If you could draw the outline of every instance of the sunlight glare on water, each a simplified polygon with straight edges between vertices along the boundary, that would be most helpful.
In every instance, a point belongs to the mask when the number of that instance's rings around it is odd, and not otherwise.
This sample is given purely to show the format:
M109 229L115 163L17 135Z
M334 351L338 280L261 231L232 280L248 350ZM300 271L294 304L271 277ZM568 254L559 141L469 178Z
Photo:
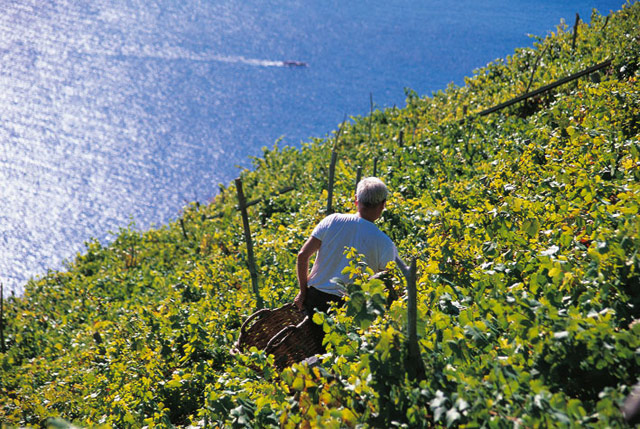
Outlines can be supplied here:
M470 74L472 70L531 42L526 33L545 34L564 18L569 22L578 10L586 21L593 6L605 13L620 6L620 1L519 2L422 2L377 0L363 3L283 1L134 1L23 0L3 2L0 26L0 282L19 293L27 279L61 267L84 249L83 242L95 238L106 244L114 232L134 221L139 229L177 218L182 207L192 201L207 202L217 191L218 183L229 183L242 168L251 166L247 155L259 155L261 146L270 147L282 135L286 144L296 146L312 137L322 137L335 128L345 115L366 115L371 93L377 106L403 105L405 86L426 95ZM287 61L302 61L309 66L289 66Z

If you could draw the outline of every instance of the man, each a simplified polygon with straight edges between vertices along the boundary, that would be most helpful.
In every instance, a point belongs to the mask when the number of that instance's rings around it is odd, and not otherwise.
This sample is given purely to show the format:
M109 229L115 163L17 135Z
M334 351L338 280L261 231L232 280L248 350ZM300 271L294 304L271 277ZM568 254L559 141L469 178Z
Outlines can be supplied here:
M369 177L358 182L356 193L357 214L335 214L325 217L316 227L297 255L297 274L300 290L294 301L299 310L305 309L310 316L314 309L324 312L328 310L331 302L341 303L346 291L332 279L337 278L347 281L349 277L341 273L349 262L344 254L345 248L354 248L363 255L368 266L376 272L382 271L389 262L395 260L398 256L396 247L388 236L378 229L374 222L382 215L388 194L387 186L379 178ZM311 272L308 272L310 258L317 252L318 253Z
M633 387L631 392L626 399L621 409L625 421L631 425L635 425L640 424L640 382Z

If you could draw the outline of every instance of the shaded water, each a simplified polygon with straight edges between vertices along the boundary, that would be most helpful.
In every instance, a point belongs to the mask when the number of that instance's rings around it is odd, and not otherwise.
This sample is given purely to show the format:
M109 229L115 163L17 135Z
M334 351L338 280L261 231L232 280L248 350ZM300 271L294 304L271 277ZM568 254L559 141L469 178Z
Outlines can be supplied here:
M532 45L527 33L545 35L564 18L571 25L577 11L588 22L592 6L604 13L620 7L622 1L512 2L430 1L307 2L299 1L96 0L4 1L0 6L0 281L18 293L29 277L62 267L62 260L72 258L92 236L106 242L113 232L133 221L141 229L170 220L190 201L205 201L215 195L218 183L229 183L249 161L247 155L259 155L261 146L270 146L282 135L286 145L297 145L311 137L321 137L336 128L344 116L368 113L370 92L378 106L404 105L404 87L425 95L442 88L452 81L458 83L475 68L512 53L515 47ZM285 61L304 61L308 67L288 67Z

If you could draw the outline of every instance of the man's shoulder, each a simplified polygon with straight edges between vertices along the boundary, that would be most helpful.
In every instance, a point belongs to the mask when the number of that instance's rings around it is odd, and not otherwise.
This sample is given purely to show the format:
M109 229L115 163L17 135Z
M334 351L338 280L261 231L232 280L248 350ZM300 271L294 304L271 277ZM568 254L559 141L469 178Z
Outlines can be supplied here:
M342 219L351 220L356 219L359 217L355 214L351 213L335 213L331 215L328 215L338 219Z
M384 246L387 247L395 247L395 245L390 237L376 225L374 224L373 223L373 228L371 228L371 232L376 238L379 244Z
M380 240L384 242L385 244L389 245L394 246L393 240L389 237L386 233L379 229L377 229L379 233L378 235Z
M322 222L329 223L344 223L357 221L357 216L352 214L335 213L329 215L324 218Z
M344 225L350 221L350 216L338 213L334 213L326 216L317 224L312 234L314 236L322 235L326 231L337 227L340 225Z

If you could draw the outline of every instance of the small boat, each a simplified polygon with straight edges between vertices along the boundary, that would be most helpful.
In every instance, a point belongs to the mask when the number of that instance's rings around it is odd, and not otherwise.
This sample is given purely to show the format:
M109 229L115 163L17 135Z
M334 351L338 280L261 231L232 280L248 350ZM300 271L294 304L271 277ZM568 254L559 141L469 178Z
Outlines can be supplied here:
M307 65L307 63L306 62L290 60L285 60L287 61L283 61L283 65L291 67L306 67Z

